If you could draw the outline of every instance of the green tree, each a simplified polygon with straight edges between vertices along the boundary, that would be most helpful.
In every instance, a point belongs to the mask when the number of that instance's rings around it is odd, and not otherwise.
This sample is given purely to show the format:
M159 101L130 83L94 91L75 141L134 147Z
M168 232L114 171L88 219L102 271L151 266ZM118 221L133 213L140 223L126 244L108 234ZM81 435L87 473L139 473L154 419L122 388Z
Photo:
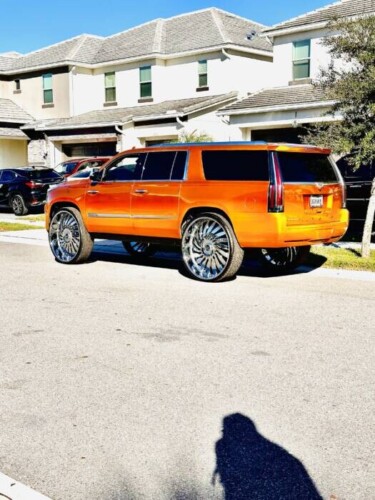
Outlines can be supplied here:
M179 134L178 140L175 142L194 142L212 142L213 138L208 134L204 131L200 132L196 129L195 129L191 131L190 132L185 130Z
M360 18L356 20L332 20L330 27L331 31L329 36L323 42L328 49L333 61L326 70L322 70L320 76L315 84L323 88L327 98L336 101L329 112L333 117L340 118L336 121L318 124L308 129L303 141L331 148L337 154L353 153L350 160L357 169L361 164L368 165L375 160L375 16ZM375 206L375 178L372 184L371 195L362 240L362 256L367 258L370 254L370 247L372 224L374 220Z

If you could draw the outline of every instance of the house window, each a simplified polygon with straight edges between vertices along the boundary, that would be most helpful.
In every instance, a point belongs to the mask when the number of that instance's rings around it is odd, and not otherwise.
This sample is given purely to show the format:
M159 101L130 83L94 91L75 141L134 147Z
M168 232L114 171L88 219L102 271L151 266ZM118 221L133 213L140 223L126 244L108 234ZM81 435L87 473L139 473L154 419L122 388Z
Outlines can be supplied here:
M20 81L21 80L17 79L14 81L15 87L14 85L14 90L18 91L21 90L21 86Z
M310 78L310 40L303 40L299 41L293 42L293 80L305 78Z
M152 95L152 91L151 70L151 66L145 66L140 68L140 97L143 98L151 97Z
M202 61L198 61L198 87L207 87L208 85L207 65L207 60L200 60Z
M105 73L105 102L115 102L116 100L116 91L115 76L115 72L108 72L110 73Z
M49 104L53 103L53 99L52 80L52 74L46 74L42 76L43 80L43 100L44 104Z

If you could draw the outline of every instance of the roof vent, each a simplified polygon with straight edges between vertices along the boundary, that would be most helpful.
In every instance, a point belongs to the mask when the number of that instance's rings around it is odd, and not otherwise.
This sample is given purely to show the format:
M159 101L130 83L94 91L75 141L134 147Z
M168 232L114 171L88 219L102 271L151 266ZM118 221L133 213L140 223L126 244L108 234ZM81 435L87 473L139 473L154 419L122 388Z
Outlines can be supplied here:
M246 34L246 39L250 41L254 39L257 34L258 33L254 30L252 30Z

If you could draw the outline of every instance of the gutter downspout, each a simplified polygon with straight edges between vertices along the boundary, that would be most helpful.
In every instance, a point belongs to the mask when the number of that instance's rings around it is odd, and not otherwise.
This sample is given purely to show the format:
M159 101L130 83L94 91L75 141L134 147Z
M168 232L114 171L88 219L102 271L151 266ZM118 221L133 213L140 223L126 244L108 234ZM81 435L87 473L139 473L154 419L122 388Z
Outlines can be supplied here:
M227 53L229 52L226 52L225 48L223 48L221 49L222 53L226 59L231 59L231 56Z
M185 124L183 121L182 123L181 116L178 115L174 118L176 118L176 122L183 128L185 128Z

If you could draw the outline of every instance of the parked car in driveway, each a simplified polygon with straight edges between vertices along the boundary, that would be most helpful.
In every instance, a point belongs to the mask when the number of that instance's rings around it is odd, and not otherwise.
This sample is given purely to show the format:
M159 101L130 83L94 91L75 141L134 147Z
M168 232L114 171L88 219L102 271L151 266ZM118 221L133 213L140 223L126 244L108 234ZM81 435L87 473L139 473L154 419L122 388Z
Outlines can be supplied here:
M358 168L355 168L350 162L350 155L346 155L337 161L337 165L343 177L346 184L347 194L347 207L349 211L351 223L356 223L362 225L365 221L369 199L370 198L372 181L375 177L375 162L367 165L362 165Z
M16 215L20 216L28 213L30 208L39 206L45 203L47 191L50 186L55 185L63 181L63 177L52 169L32 167L19 167L21 168L6 169L0 170L0 205L6 207L10 207Z
M328 150L310 146L243 142L239 143L222 143L170 144L126 151L116 156L88 179L64 183L49 191L45 211L50 247L56 260L68 264L83 262L89 257L95 238L120 239L127 250L136 255L150 255L160 243L174 242L180 245L185 268L191 277L204 281L221 281L235 275L241 265L245 248L257 248L264 262L275 269L293 267L309 250L311 244L337 242L346 231L348 224L348 212L345 208L345 189L342 177Z
M68 160L63 162L59 164L54 168L56 172L65 177L68 177L79 172L89 168L99 167L108 161L112 157L93 157L89 158L80 158Z

